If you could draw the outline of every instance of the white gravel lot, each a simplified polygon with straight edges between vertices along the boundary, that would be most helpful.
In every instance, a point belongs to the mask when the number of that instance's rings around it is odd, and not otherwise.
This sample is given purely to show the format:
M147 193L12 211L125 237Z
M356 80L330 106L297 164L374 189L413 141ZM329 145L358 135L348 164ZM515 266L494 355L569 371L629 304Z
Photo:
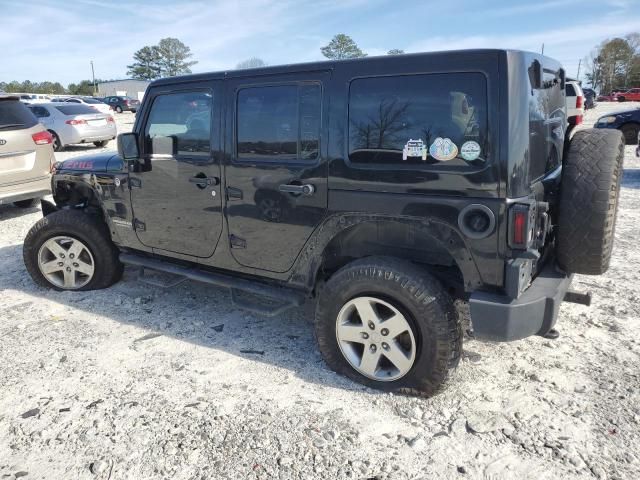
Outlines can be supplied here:
M388 395L359 386L329 371L314 347L311 305L274 318L263 318L234 308L226 291L190 282L165 290L138 283L132 270L127 270L122 281L108 290L79 293L59 293L35 287L24 268L21 255L23 237L42 214L38 208L26 212L6 205L0 208L0 479L216 479L265 478L442 479L454 478L583 479L640 479L640 247L640 162L627 146L614 255L609 273L600 277L577 276L573 287L594 293L592 307L563 304L558 325L562 337L555 341L536 337L508 344L488 344L465 337L464 358L449 389L432 399ZM587 126L605 112L639 105L601 104L586 116ZM116 116L120 131L131 129L134 116L128 113ZM59 158L95 151L94 147L76 147Z

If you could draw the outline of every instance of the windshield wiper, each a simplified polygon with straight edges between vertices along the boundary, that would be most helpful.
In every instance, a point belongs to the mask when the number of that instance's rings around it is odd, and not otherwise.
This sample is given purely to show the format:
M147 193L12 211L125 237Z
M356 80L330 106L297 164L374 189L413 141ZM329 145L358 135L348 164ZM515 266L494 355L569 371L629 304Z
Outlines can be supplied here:
M20 127L22 127L26 125L23 123L15 123L17 124L12 124L0 125L0 130L11 128Z

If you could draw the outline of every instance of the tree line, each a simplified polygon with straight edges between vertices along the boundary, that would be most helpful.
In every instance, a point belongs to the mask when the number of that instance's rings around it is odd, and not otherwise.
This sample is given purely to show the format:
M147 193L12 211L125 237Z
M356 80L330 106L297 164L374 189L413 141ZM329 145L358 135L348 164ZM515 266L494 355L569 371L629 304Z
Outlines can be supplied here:
M596 47L585 60L585 65L587 69L585 76L594 89L598 90L602 93L609 93L615 89L625 89L635 87L640 87L640 33L631 33L622 38L615 38L606 40Z
M0 82L0 91L8 93L25 93L42 94L65 95L81 95L88 96L93 95L94 91L93 81L89 80L83 80L78 83L72 83L65 87L60 83L47 81L39 82L32 82L28 80L20 82L15 80L8 82ZM96 79L96 84L103 81Z

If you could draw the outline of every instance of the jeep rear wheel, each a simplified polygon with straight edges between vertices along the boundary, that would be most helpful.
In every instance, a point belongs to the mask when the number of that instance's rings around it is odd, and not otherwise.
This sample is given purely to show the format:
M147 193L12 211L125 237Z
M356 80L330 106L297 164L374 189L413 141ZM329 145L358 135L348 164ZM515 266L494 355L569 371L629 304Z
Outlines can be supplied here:
M572 139L564 161L559 206L557 249L559 265L568 273L599 275L604 273L608 269L613 247L616 217L624 153L624 140L619 130L599 129L578 131Z
M441 389L459 360L462 349L462 334L457 314L450 297L438 281L422 269L408 262L396 259L380 257L369 257L349 264L334 274L320 292L316 312L315 331L320 351L329 367L335 371L370 387L391 391L431 396Z
M23 249L23 256L26 268L35 282L42 286L59 290L89 290L105 288L116 282L122 275L123 267L118 258L118 250L112 242L105 224L99 219L78 210L61 210L44 217L33 226L25 238Z

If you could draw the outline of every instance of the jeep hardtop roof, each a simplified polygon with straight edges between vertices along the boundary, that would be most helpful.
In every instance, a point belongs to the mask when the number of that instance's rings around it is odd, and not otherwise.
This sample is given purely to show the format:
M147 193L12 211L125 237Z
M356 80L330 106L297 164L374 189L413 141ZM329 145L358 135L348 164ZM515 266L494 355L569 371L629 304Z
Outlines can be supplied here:
M254 77L265 75L282 74L292 72L308 72L333 70L335 66L344 65L373 64L383 62L398 65L405 63L413 63L420 60L426 61L440 57L451 57L452 64L459 60L455 57L468 56L493 56L498 57L502 55L509 56L533 56L540 61L544 67L556 70L562 67L560 63L549 57L532 52L507 49L468 49L466 50L458 50L427 52L396 55L384 55L352 59L334 60L279 65L246 69L209 72L164 78L151 82L150 87L180 83L232 78Z

